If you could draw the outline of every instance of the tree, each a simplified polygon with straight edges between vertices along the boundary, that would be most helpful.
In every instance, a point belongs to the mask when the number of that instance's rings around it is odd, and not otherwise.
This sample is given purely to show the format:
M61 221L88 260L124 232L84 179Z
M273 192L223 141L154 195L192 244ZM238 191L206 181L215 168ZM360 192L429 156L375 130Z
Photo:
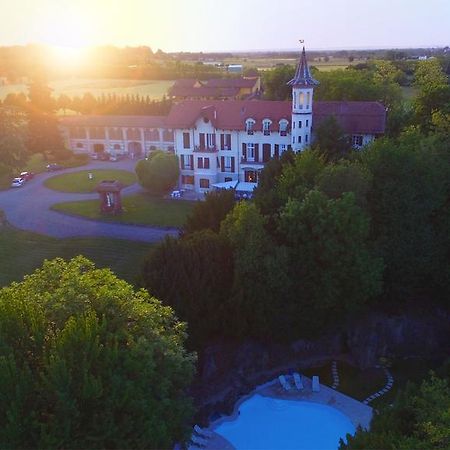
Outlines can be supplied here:
M263 72L264 98L270 100L287 100L291 94L291 87L286 84L293 78L295 73L295 67L288 65L282 65L273 69Z
M336 161L346 156L351 151L351 143L349 137L345 135L341 127L334 116L330 116L320 122L316 129L313 147L320 154L328 161Z
M328 199L322 192L311 190L302 200L291 199L281 211L280 218L280 229L285 236L286 244L289 250L289 278L294 281L293 294L295 299L291 300L296 306L296 315L303 330L312 333L322 329L326 325L351 312L356 311L366 302L381 292L382 261L371 254L368 243L369 229L369 219L356 204L353 193L346 193L337 199Z
M58 127L58 123L54 114L55 106L55 102L51 96L51 90L42 79L38 78L29 86L29 92L28 119L29 125L27 147L30 153L35 153L50 154L54 157L66 158L71 154L64 147L63 141Z
M158 195L164 194L174 187L178 179L179 174L178 161L176 155L160 151L156 151L151 153L148 159L138 161L135 170L140 184L146 189L153 194Z
M450 448L450 388L449 377L439 378L432 374L430 378L422 382L420 386L409 383L399 395L392 408L384 408L379 415L375 415L372 421L370 431L358 429L354 436L347 435L347 445L341 440L339 450L366 449L384 449L388 450L405 449L419 449L428 450Z
M13 108L5 107L0 107L0 165L8 172L16 171L20 169L26 161L28 154L24 143L27 123L25 114L21 111Z
M193 375L193 355L187 354L183 348L185 337L184 325L177 321L170 308L161 306L160 302L142 290L136 291L127 283L117 278L107 269L97 269L86 258L78 257L68 261L58 259L46 261L42 267L20 282L0 290L0 416L2 423L0 431L0 446L5 448L169 448L177 440L184 440L188 437L192 406L184 393Z
M166 304L174 308L178 316L188 322L189 327L190 343L200 347L204 345L213 337L231 335L229 326L233 321L236 315L229 312L228 302L233 281L233 257L230 247L225 240L210 230L203 230L199 232L194 232L181 239L167 238L152 249L143 264L141 274L141 283L148 291L162 300Z
M186 234L190 234L196 231L208 229L215 232L219 232L221 222L233 208L235 204L235 197L234 190L221 190L207 193L204 201L200 201L196 203L191 213L187 218L183 231Z
M271 238L265 229L265 220L253 203L245 202L239 202L222 223L220 234L230 243L234 254L234 280L229 304L233 312L233 320L227 325L235 331L235 335L244 337L273 338L277 340L288 339L291 335L292 330L289 326L289 316L286 312L289 307L286 303L285 299L291 285L290 280L286 277L287 256L283 249L276 247Z

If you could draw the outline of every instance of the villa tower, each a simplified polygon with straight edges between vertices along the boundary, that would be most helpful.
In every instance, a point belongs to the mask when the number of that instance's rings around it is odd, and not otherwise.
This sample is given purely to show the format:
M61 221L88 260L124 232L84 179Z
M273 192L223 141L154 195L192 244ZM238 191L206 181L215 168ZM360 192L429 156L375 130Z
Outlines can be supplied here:
M287 83L292 89L292 123L291 127L292 145L292 149L296 152L300 151L310 145L311 138L312 118L312 108L314 87L320 83L312 77L309 69L306 57L305 47L303 48L301 56L294 78Z

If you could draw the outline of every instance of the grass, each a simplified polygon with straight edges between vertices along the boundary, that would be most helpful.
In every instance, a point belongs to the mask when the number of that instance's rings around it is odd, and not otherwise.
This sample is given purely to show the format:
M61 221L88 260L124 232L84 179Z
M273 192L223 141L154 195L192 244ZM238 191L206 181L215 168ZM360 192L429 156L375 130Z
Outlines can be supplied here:
M130 185L136 182L136 177L134 173L124 170L107 170L99 169L97 170L87 170L59 175L50 178L45 181L45 186L51 189L64 192L77 193L89 193L94 192L98 183L103 180L117 180L126 186ZM93 174L93 178L91 181L88 177L89 172Z
M139 194L137 195L124 197L122 202L124 211L121 215L111 216L102 214L99 209L99 200L93 200L61 203L53 205L52 209L60 212L82 216L87 218L109 222L113 222L140 225L148 225L162 227L181 227L185 222L187 216L191 211L195 202L188 201L156 198L145 194Z
M140 270L141 262L151 247L151 244L122 240L98 238L82 238L56 239L29 232L21 231L7 225L0 225L0 247L1 251L0 266L0 287L7 285L13 281L20 281L24 275L29 274L42 265L44 260L59 257L68 259L81 254L93 261L99 267L109 267L120 277L132 283L136 280Z
M337 365L340 381L339 386L337 390L351 397L361 401L383 388L386 383L386 378L384 372L381 368L370 368L362 370L345 362L338 361ZM377 408L383 407L390 404L394 401L399 389L403 389L406 385L408 381L419 382L428 376L430 370L438 368L442 363L442 361L415 358L413 359L407 359L395 360L389 369L394 377L394 384L392 389L384 395L373 401L370 406ZM307 369L301 369L298 371L309 377L318 374L321 383L331 387L332 383L331 366L331 361L326 364L321 366Z
M61 94L65 94L70 97L81 96L88 91L95 96L100 96L103 94L132 95L149 96L152 100L156 100L160 99L167 94L167 90L173 85L173 80L137 80L115 79L68 79L64 80L53 81L48 84L53 90L53 95L57 97ZM25 84L13 84L0 87L0 99L4 99L9 93L27 93L28 89Z

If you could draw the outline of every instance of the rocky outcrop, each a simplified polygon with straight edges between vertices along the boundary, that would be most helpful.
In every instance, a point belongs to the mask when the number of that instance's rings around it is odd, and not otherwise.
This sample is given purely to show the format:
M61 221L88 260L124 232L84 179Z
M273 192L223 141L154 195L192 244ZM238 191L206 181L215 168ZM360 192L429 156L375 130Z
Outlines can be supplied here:
M237 342L220 342L210 345L199 357L198 376L192 392L199 410L199 421L206 421L213 412L230 413L237 399L253 390L257 385L262 384L276 377L281 373L320 365L332 359L346 360L363 369L376 365L380 357L396 358L407 357L438 357L450 354L450 314L439 309L427 314L405 314L397 316L390 316L379 313L355 320L338 330L316 340L298 340L289 345L271 344L253 341Z

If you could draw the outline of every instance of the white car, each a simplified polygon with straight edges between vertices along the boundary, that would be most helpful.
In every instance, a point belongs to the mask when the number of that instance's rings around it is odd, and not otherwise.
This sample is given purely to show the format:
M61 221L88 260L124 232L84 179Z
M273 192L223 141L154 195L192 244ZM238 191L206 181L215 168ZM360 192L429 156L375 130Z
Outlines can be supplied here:
M20 177L15 177L17 178L14 178L11 184L11 187L22 187L24 185L25 181L25 179Z

